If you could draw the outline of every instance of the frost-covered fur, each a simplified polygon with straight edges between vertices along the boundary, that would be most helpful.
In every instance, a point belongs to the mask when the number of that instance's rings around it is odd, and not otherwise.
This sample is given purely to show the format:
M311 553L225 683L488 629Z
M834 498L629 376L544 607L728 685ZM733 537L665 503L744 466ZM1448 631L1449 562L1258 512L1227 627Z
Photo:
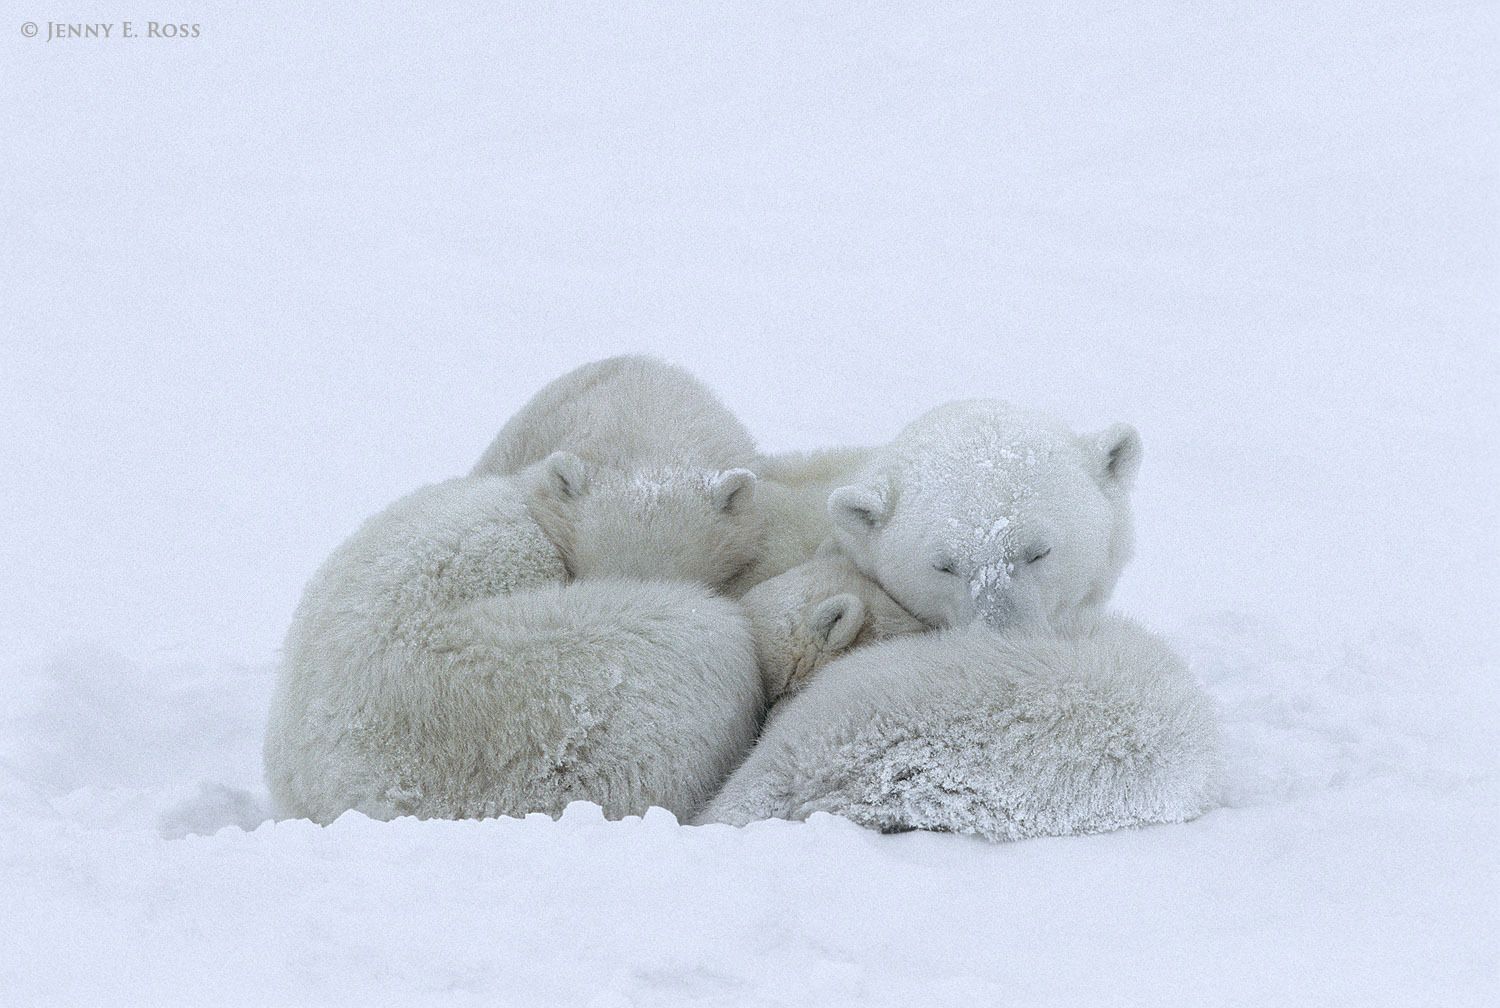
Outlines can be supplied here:
M980 616L997 629L1035 618L1057 617L1106 602L1131 551L1132 529L1128 495L1141 459L1141 442L1133 427L1119 423L1096 435L1078 437L1054 419L997 401L973 400L939 406L908 426L891 444L873 453L859 479L831 493L828 503L838 547L908 611L936 628L962 625Z
M717 507L725 487L589 486L586 466L564 453L534 467L522 478L468 477L419 490L370 520L329 558L305 590L288 636L265 746L268 785L282 813L327 822L351 808L382 819L405 815L453 818L560 811L570 800L590 799L615 817L659 805L684 816L694 811L749 748L765 705L746 619L739 607L698 584L633 578L645 547L658 577L717 577L738 559L703 560L697 535L668 548L665 533L653 527L657 507L674 494ZM626 538L620 549L596 548L602 534ZM591 579L569 583L567 563Z
M833 556L813 559L761 584L742 596L741 603L748 615L768 701L797 692L816 671L850 649L889 638L922 631L925 627L843 557Z
M1003 636L980 624L894 640L852 652L824 668L801 692L778 705L751 754L696 821L742 824L764 818L802 819L824 810L881 830L925 829L978 834L996 840L1093 832L1194 818L1218 801L1220 757L1217 725L1209 700L1165 643L1128 621L1108 616L1082 618L1063 630L1014 628Z
M646 462L707 469L749 468L757 453L749 432L708 387L684 369L645 355L626 355L585 364L546 385L506 423L472 471L474 475L514 474L559 450L567 450L595 466L629 469Z
M812 559L829 539L833 530L827 503L830 492L854 480L868 461L872 450L865 448L836 448L807 452L791 452L761 456L749 466L761 477L757 489L757 506L767 517L768 533L761 560L745 581L748 587L776 577Z

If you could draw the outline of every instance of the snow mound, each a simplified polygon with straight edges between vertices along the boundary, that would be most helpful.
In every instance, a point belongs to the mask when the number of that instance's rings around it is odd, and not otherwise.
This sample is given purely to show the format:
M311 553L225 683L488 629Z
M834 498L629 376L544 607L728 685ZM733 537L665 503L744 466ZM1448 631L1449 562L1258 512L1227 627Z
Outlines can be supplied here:
M1299 641L1273 624L1223 616L1179 626L1173 636L1223 712L1231 805L1187 824L1006 844L924 832L884 835L818 812L806 822L686 827L661 810L611 823L596 806L573 804L560 819L377 822L350 812L325 829L303 821L261 822L258 743L272 679L269 669L236 665L144 667L105 651L73 651L7 676L0 698L8 714L0 779L0 872L9 892L0 916L0 968L10 1003L393 1003L885 1005L1010 1000L1036 1004L1242 1001L1249 990L1266 1003L1475 1003L1495 985L1492 966L1494 777L1481 744L1493 713L1487 681L1434 667L1417 645ZM1446 696L1422 687L1444 674Z

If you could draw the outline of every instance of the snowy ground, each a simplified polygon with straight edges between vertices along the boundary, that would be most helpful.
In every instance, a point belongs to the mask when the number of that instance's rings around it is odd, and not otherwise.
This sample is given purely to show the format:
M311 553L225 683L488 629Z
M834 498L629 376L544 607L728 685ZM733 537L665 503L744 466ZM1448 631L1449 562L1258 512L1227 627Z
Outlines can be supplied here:
M14 10L0 40L0 430L0 1004L342 1003L629 1004L1490 1004L1500 995L1495 734L1500 679L1500 452L1500 13L1494 4L1124 5L1085 2L849 11L838 5L610 5L610 11L309 13L299 6L197 4L198 40L45 40L45 21L145 18L114 6ZM1057 411L1082 429L1130 419L1148 445L1138 496L1139 551L1116 601L1175 640L1222 707L1232 756L1226 807L1186 826L1000 846L940 835L877 836L837 821L686 830L661 817L607 824L577 808L560 822L257 824L260 735L278 644L303 580L357 521L407 489L466 469L507 414L543 382L581 361L627 350L658 351L709 379L770 449L882 440L930 403L990 394Z

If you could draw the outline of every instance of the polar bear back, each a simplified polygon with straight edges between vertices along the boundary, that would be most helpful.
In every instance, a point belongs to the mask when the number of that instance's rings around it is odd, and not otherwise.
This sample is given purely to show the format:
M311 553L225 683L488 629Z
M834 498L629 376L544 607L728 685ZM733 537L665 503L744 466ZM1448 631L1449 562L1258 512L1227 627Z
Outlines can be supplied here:
M554 380L538 392L503 427L472 471L476 474L516 473L557 450L567 450L595 465L629 468L646 461L716 469L747 467L755 458L755 442L743 425L705 384L682 368L649 356L628 354L586 364Z
M824 810L882 830L923 829L976 833L996 840L1090 832L1192 818L1212 806L1217 796L1219 765L1217 728L1210 703L1168 646L1136 625L1114 617L1081 620L1071 632L1019 631L1001 636L979 626L903 638L853 652L826 667L803 692L778 706L751 755L698 820L739 824L762 818L800 819Z
M414 491L368 520L324 562L305 588L284 644L282 668L272 702L265 749L267 777L274 799L290 814L313 815L329 811L347 795L371 790L357 781L369 767L348 761L349 737L379 720L379 713L409 697L427 695L422 679L433 663L424 656L443 647L450 615L475 601L566 581L566 572L559 553L528 512L525 489L511 479L492 477L451 480ZM331 815L355 805L345 803Z
M417 490L371 518L329 556L304 589L284 650L290 659L332 646L335 642L367 635L375 628L387 642L424 633L435 614L472 600L545 584L561 584L567 576L560 553L529 512L525 488L511 479L454 479Z

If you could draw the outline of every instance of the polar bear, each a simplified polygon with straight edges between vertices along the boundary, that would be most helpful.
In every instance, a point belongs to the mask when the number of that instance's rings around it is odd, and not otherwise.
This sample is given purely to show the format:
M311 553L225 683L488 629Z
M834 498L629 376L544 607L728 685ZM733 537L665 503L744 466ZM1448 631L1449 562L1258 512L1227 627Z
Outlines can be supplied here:
M746 618L740 607L712 590L756 555L755 515L743 506L754 479L744 472L674 481L671 471L596 476L578 456L556 453L515 477L466 477L418 490L365 523L318 571L303 594L288 635L265 743L266 780L281 813L325 823L352 808L374 817L465 818L561 811L570 800L590 800L617 817L660 805L684 818L698 808L751 745L766 704Z
M1119 423L1098 434L1078 437L1055 419L992 400L972 400L939 406L907 426L891 444L872 452L859 479L831 492L827 502L838 548L910 613L935 628L962 625L978 616L998 628L1035 618L1057 616L1106 603L1132 548L1129 493L1140 463L1142 442L1133 427Z
M504 425L472 471L473 475L514 474L559 450L566 450L596 466L629 469L645 461L718 470L750 467L756 456L755 442L743 425L705 384L686 370L648 355L624 355L585 364L547 384Z
M1031 624L998 633L981 623L892 640L846 654L819 672L801 692L777 705L751 754L695 821L740 825L763 818L804 819L814 811L826 811L884 831L919 829L975 833L994 840L1098 832L1131 826L1189 820L1216 805L1220 791L1220 741L1212 704L1167 644L1129 621L1110 615L1078 614L1059 627Z
M902 609L872 581L841 556L827 556L808 561L756 586L739 600L747 613L767 698L771 703L797 692L815 672L842 653L859 646L924 630L924 625Z
M809 559L830 533L825 500L840 478L853 471L849 451L778 456L760 456L748 431L701 380L679 367L647 355L624 355L585 364L547 384L506 423L472 471L473 475L515 474L560 449L571 453L602 478L634 479L643 469L672 465L680 476L696 470L704 479L726 470L746 469L758 474L755 508L765 516L766 533L758 559L722 589L732 597Z

